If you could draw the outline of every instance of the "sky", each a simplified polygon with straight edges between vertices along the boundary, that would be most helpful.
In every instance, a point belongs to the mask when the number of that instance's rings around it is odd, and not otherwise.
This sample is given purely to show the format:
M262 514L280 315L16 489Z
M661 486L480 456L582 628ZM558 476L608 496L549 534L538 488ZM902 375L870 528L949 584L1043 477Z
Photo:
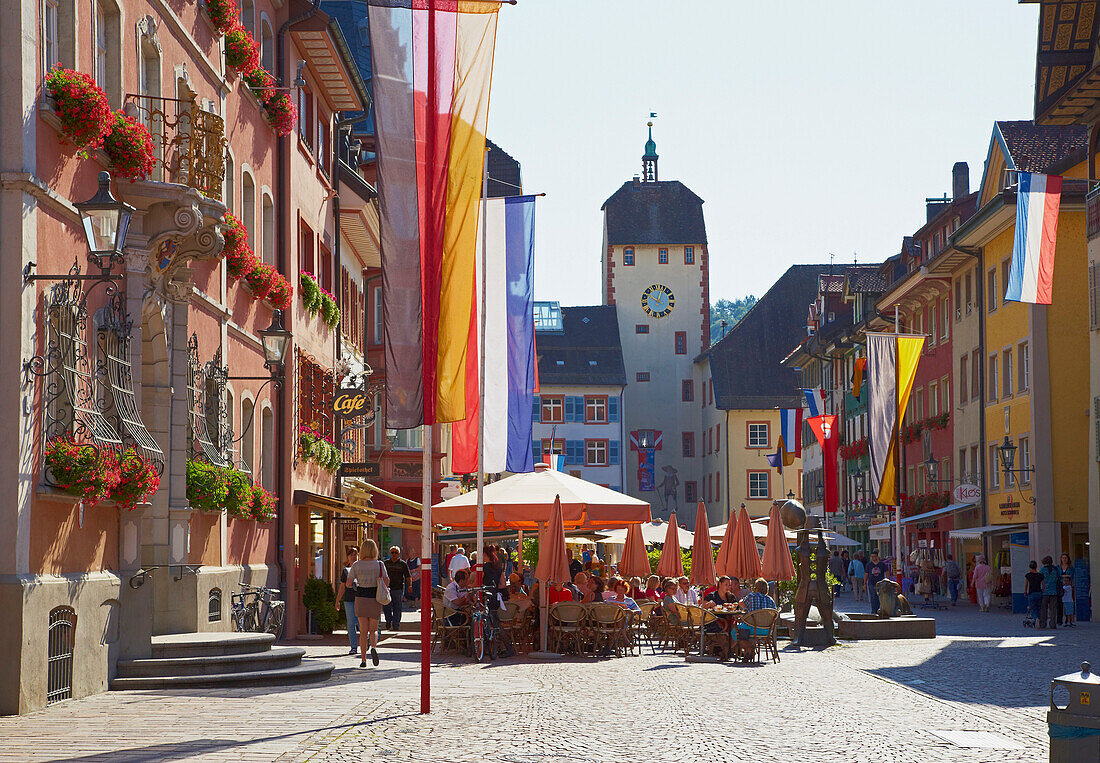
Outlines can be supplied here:
M536 298L575 305L600 303L601 204L624 182L640 171L649 113L653 111L661 180L680 180L703 199L711 267L711 300L763 294L790 264L819 262L880 262L900 249L901 239L924 224L924 198L950 193L952 164L967 161L973 190L980 181L994 120L1032 119L1038 5L1002 0L955 0L750 3L733 0L522 0L500 11L489 128L490 137L521 163L525 193L546 193L536 212Z

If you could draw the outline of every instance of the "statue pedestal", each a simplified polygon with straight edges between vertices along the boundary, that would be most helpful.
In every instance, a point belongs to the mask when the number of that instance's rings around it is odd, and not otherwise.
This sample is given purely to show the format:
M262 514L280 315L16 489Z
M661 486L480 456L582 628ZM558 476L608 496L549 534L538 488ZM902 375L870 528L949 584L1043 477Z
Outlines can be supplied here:
M823 626L818 622L808 618L806 624L803 638L800 646L810 647L823 646L832 646L836 641L830 641ZM794 621L794 617L793 613L785 613L781 615L781 623L786 629L791 639L795 638Z

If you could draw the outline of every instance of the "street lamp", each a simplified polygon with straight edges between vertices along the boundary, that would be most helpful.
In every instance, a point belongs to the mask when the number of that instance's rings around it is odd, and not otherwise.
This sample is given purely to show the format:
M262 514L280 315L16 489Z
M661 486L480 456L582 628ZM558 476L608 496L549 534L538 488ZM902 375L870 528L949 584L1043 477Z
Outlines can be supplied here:
M795 496L794 495L793 490L789 490L786 496L788 500L793 500Z
M999 452L1002 466L1002 470L1005 476L1006 487L1009 487L1009 476L1015 474L1031 473L1035 471L1034 467L1030 466L1018 468L1014 468L1017 447L1012 441L1009 435L1006 434L1001 445L996 448ZM1036 498L1021 495L1019 496L1029 503L1034 504Z
M273 377L277 374L282 377L284 369L286 353L292 334L284 327L282 310L274 309L271 323L268 328L257 331L261 341L265 357L264 366L271 372Z
M135 208L113 197L110 189L111 175L107 172L100 172L98 176L98 190L92 198L74 205L80 214L86 238L90 262L105 273L117 262L121 262L122 251L131 217ZM107 264L103 265L106 257Z

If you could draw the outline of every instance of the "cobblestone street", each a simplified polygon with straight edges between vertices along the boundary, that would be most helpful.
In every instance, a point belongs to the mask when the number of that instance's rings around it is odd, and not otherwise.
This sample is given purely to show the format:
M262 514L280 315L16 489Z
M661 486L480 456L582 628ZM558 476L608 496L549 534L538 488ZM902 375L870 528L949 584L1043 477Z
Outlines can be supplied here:
M1046 759L1045 711L1050 677L1070 672L1096 652L1100 629L1088 622L1074 630L1039 632L1022 629L1019 617L1003 612L982 615L969 607L938 613L939 636L936 640L846 643L825 651L783 651L781 664L758 666L691 664L669 654L619 659L573 659L544 663L517 659L482 665L447 659L433 670L433 714L418 716L418 656L407 649L382 649L383 665L363 670L338 646L310 647L311 655L336 661L338 668L329 683L290 688L112 693L64 703L27 716L0 719L1 761L465 761L552 763L572 761L684 761L732 759L787 760L793 755L812 760L955 761L1018 761ZM963 730L986 731L1003 736L1001 749L959 747L934 732Z

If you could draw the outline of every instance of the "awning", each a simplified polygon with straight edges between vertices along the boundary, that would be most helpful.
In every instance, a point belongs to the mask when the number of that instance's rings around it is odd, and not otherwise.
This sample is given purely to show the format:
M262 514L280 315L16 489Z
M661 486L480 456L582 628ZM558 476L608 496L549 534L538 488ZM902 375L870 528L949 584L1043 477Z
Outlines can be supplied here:
M419 519L380 509L367 508L339 499L303 490L295 490L293 496L293 505L309 508L311 511L328 512L383 526L414 530L421 530Z
M956 503L934 510L915 515L908 516L901 519L902 524L922 521L939 516L974 506L976 504L970 503Z
M1006 532L1020 529L1026 527L1026 525L990 525L980 527L957 529L949 531L949 537L964 539L976 539L985 534Z

